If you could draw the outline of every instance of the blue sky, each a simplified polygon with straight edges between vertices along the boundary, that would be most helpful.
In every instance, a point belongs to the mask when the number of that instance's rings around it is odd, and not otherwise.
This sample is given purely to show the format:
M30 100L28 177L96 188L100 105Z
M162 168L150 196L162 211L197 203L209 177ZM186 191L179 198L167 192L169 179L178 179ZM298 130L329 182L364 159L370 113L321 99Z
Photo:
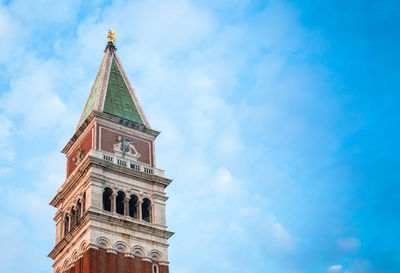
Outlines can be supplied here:
M152 127L162 132L157 141L157 164L174 181L168 188L167 222L175 234L170 240L170 271L176 273L224 272L315 273L323 272L382 273L400 272L399 169L399 89L400 5L394 1L170 1L18 1L0 1L0 180L3 188L0 203L0 239L2 243L0 272L52 272L50 259L46 257L54 245L54 209L47 204L65 179L65 157L59 152L72 135L102 59L107 27L116 28L118 53Z

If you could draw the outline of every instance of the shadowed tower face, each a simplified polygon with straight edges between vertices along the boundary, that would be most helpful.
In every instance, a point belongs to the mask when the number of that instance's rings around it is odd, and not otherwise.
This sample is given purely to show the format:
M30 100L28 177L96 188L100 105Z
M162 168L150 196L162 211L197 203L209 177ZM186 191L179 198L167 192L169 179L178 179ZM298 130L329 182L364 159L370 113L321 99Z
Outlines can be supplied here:
M159 133L151 128L147 120L119 59L114 44L115 34L110 31L108 44L98 72L74 134L62 151L67 155L66 179L50 203L57 209L54 219L56 223L56 245L49 255L54 261L54 272L115 273L168 273L168 240L173 234L166 229L165 205L167 197L164 190L172 181L164 177L164 171L156 168L154 142Z

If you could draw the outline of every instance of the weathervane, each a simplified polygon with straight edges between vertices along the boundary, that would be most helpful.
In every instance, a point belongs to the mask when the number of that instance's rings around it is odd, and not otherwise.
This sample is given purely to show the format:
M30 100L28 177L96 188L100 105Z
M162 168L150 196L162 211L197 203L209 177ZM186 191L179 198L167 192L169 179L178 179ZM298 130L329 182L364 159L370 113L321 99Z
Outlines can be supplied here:
M108 32L108 37L107 35L108 41L109 42L114 42L115 44L115 30L113 30L109 29Z

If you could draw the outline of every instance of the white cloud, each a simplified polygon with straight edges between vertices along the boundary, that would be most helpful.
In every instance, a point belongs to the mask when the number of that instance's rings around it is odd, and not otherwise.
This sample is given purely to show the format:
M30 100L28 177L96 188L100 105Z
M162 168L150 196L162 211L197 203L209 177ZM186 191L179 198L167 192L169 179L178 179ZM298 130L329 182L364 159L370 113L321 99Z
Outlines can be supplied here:
M55 232L54 227L54 223L52 220L55 209L48 204L56 192L58 187L62 184L65 178L65 159L63 154L57 152L43 155L33 158L27 160L24 165L20 166L26 172L36 172L40 170L39 174L34 181L30 180L28 185L4 185L5 195L4 201L8 211L15 215L21 216L35 232L34 238L51 242L53 238L48 235Z
M24 44L23 40L27 38L28 34L25 28L23 28L21 23L11 15L9 9L3 7L0 2L0 40L5 41L2 45L0 53L0 62L9 62L7 66L11 68L14 66L13 61L15 61L21 52Z
M52 61L43 61L31 56L27 55L23 66L12 78L10 84L10 91L6 93L2 96L0 105L1 109L10 116L17 117L22 116L24 123L17 128L23 130L24 133L33 132L42 132L42 129L57 124L57 128L69 121L68 117L67 108L63 101L55 92L62 84L62 72L59 64Z
M214 181L214 185L213 185L217 192L221 194L226 194L230 193L236 189L234 188L239 186L237 182L232 176L229 170L228 170L224 168L219 168L216 173L215 176Z
M7 161L11 161L13 160L15 155L14 150L11 143L12 143L12 139L11 130L13 126L12 122L4 115L0 114L0 159L6 160ZM3 168L3 173L5 172L6 168Z
M180 52L192 47L204 39L212 30L214 26L213 21L209 13L197 6L192 1L182 0L172 1L168 0L166 1L122 2L109 8L104 11L104 21L112 24L118 31L119 41L124 41L124 46L134 39L138 44L142 50L147 49L157 52L157 55L166 56ZM151 59L153 55L146 55L141 58L147 59L147 56Z
M264 217L265 219L262 224L262 234L259 234L259 236L262 236L269 245L265 247L272 252L276 251L281 252L286 252L292 250L295 246L295 241L289 232L281 223L277 221L276 217L269 216L264 214L259 215L259 217Z
M279 240L283 240L287 241L287 240L291 239L291 237L289 233L283 227L281 223L278 223L276 222L272 224L271 229L272 227L273 236Z
M13 169L9 168L0 167L0 177L8 173Z
M0 253L4 262L0 263L0 272L14 272L15 268L17 267L21 268L21 265L18 266L18 259L20 259L21 255L26 249L26 229L21 221L16 217L5 215L0 212L0 240L9 247L4 247L0 249Z
M349 269L344 272L347 273L368 273L377 272L373 270L373 266L371 265L371 261L366 259L357 259L355 260L354 260Z
M337 241L338 245L342 248L346 250L354 250L358 249L361 245L361 243L358 239L350 237L345 237L347 238L342 238Z
M343 266L341 265L333 265L329 267L328 270L330 272L342 272L343 268Z
M45 24L49 29L57 26L59 29L64 23L64 26L74 20L78 10L77 8L80 1L61 1L41 0L29 1L19 0L15 0L10 3L9 8L13 15L26 24L28 28L34 29L38 27L43 27Z

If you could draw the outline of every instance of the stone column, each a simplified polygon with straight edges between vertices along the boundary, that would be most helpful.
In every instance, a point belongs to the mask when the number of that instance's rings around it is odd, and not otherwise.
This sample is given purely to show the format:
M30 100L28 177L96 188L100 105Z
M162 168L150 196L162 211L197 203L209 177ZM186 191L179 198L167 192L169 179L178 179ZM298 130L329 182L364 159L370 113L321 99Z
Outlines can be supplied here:
M71 228L73 228L77 223L77 208L76 203L75 205L71 211L73 210L74 212L73 217L73 221L71 221Z
M68 229L70 232L73 227L72 223L73 221L72 222L73 217L72 212L72 208L69 212L69 224L68 222L69 226L69 229Z
M80 215L81 213L80 217L82 218L85 211L84 205L85 207L85 202L83 201L83 197L81 200L81 211Z
M153 217L154 213L153 214L154 205L153 201L150 205L149 212L149 217L150 223L153 223L154 221Z
M111 212L115 213L116 211L116 194L114 193L112 193L110 197L111 203Z
M137 203L137 211L138 219L141 220L142 220L142 205L143 201L139 199Z
M60 240L62 239L65 233L65 213L62 213L60 232Z
M87 199L86 201L87 195L85 191L82 196L82 216L86 211L86 207Z
M123 200L124 204L124 214L125 216L129 216L129 203L130 197L125 197L124 202Z
M66 225L66 220L67 218L65 214L63 217L63 231L62 236L65 236L66 234L66 227L65 229ZM69 225L68 223L68 227L69 229Z

